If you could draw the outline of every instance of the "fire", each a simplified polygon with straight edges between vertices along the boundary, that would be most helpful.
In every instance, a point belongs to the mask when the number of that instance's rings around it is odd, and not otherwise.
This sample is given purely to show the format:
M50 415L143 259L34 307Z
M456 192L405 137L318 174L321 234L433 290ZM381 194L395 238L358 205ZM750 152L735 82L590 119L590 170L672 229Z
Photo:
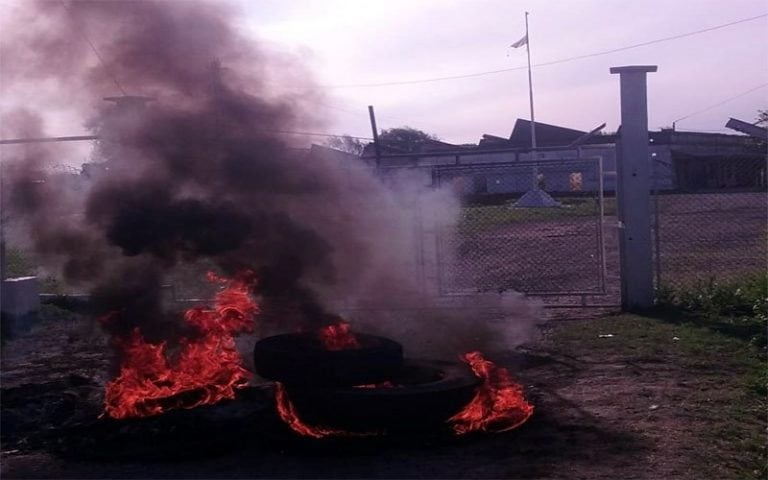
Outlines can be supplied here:
M355 335L351 332L349 323L343 321L337 324L326 326L320 329L318 336L326 350L335 351L349 349L360 348L360 344Z
M321 438L329 436L366 436L375 435L375 433L350 432L343 430L308 425L301 420L294 406L288 397L284 386L278 382L275 386L275 398L278 415L292 430L301 435L316 438Z
M483 381L472 401L461 411L449 419L455 433L460 435L475 431L502 432L516 428L523 424L533 413L533 406L525 400L521 386L512 380L511 376L505 368L498 367L492 362L486 359L480 352L475 351L462 355L462 360L469 364L475 375Z
M146 341L137 327L128 338L115 342L124 354L119 376L107 384L105 395L105 413L114 418L141 417L157 415L171 409L190 408L234 398L236 389L244 387L253 375L243 367L241 357L236 348L234 335L253 330L253 317L260 310L250 294L254 273L245 271L230 279L219 277L211 273L207 274L209 281L223 284L223 289L216 295L213 310L198 306L187 310L184 315L185 321L199 332L199 336L181 339L179 354L170 356L165 342L153 344Z

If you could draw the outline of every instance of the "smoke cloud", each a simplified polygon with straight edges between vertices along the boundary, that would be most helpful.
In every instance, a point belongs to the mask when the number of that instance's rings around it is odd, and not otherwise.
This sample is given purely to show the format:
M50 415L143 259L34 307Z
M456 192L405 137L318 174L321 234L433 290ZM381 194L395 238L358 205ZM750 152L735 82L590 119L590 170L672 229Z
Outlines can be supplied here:
M508 346L528 335L528 329L537 316L530 304L517 297L490 295L480 305L440 306L419 274L423 225L446 229L457 221L459 204L452 191L430 189L423 175L392 175L385 182L359 161L307 154L304 139L289 133L324 128L311 105L323 96L300 65L263 49L236 28L237 11L228 3L145 1L93 1L27 3L2 38L3 84L46 86L61 102L63 96L89 119L86 126L100 138L86 185L75 190L54 179L45 167L56 158L58 146L32 146L17 157L4 158L4 208L25 220L36 249L72 284L90 288L99 315L109 315L103 326L114 335L123 336L138 326L151 341L175 335L161 301L161 287L175 271L201 263L229 275L246 268L257 272L256 293L262 297L264 330L285 331L322 324L340 312L348 312L365 329L396 336L411 335L440 345L433 351L477 348L494 340ZM24 111L3 118L15 128L14 136L42 136L44 132L40 118ZM501 324L486 321L488 306L500 317L517 319ZM95 60L90 39L102 58ZM106 103L96 97L115 97ZM494 335L499 328L510 335Z

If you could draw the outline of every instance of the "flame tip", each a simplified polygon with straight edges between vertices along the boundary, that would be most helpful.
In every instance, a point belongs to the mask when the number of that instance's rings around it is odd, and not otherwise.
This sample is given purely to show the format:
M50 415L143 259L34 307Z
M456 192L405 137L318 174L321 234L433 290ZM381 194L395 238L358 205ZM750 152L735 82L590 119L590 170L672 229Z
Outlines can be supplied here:
M225 287L215 297L215 306L211 310L198 305L185 311L183 317L188 324L195 327L200 333L200 337L179 339L180 351L173 358L168 355L166 342L152 343L146 341L138 327L134 328L125 338L115 338L113 343L123 352L123 362L118 376L107 384L105 395L105 413L113 418L143 417L161 414L170 409L182 408L187 409L235 397L235 390L245 387L253 374L243 367L241 358L234 341L234 335L253 330L253 318L259 311L258 306L250 296L250 283L243 282L237 275L229 280L208 271L207 280L224 283Z

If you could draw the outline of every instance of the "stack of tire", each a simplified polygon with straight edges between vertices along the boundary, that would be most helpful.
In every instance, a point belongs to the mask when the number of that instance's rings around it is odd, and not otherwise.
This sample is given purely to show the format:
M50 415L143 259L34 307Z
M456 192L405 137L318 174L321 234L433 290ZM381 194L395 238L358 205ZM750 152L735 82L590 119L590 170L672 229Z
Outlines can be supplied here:
M361 432L368 431L405 431L429 429L441 426L471 401L480 382L464 363L454 362L404 359L402 345L390 339L366 334L355 334L360 347L340 350L326 350L315 334L308 333L292 333L265 338L255 345L254 354L256 372L262 377L282 383L300 418L308 424Z

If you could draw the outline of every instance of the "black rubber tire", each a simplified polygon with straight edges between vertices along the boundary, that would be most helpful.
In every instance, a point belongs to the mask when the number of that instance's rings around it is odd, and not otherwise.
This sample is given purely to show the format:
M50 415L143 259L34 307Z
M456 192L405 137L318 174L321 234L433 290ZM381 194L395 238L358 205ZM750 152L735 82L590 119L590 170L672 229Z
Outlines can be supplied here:
M286 385L286 393L296 408L302 420L311 425L319 425L355 431L391 431L419 429L444 423L472 400L480 381L465 364L456 362L406 360L400 372L392 377L392 382L399 386L388 388L365 388L345 387L304 389ZM425 381L407 380L417 372Z
M256 373L265 378L298 387L341 386L376 383L386 380L399 371L403 362L403 352L400 344L387 338L363 334L355 334L360 344L360 348L331 351L325 349L315 335L310 333L292 333L265 338L256 343L254 350L254 366Z

